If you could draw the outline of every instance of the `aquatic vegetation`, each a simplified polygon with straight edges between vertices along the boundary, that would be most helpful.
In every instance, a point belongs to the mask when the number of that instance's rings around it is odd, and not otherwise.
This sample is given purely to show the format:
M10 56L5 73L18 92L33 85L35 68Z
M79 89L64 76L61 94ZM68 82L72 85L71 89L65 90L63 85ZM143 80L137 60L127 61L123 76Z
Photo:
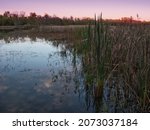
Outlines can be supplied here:
M22 57L20 57L20 62L23 68L18 71L19 76L15 75L16 80L12 80L12 86L17 86L15 82L19 81L18 85L25 86L23 87L11 87L8 81L8 91L5 86L1 82L1 89L3 96L7 95L9 98L14 97L14 102L16 97L14 95L19 94L19 96L23 98L17 98L15 106L11 106L13 111L17 111L23 110L20 105L15 109L16 103L17 104L21 104L22 100L26 100L24 106L28 106L28 108L24 107L24 111L29 111L33 110L35 113L35 106L37 111L58 112L62 111L69 112L67 111L88 112L150 112L150 42L150 33L149 26L142 23L127 23L117 24L113 25L104 21L100 15L97 19L95 15L95 22L91 21L88 26L47 26L29 30L17 30L10 32L0 34L0 38L3 45L4 41L8 46L13 44L14 42L16 46L27 42L26 46L19 46L18 49L25 49L28 44L33 43L31 49L35 49L36 53L23 52L29 55L25 62L33 63L37 55L35 54L39 52L39 61L29 67L23 67ZM17 68L16 64L12 64L12 67L7 65L3 68L1 65L1 70L10 70L14 72L13 68ZM22 56L21 52L17 50L17 52L9 53L11 58L16 59L18 54ZM40 51L45 54L46 59L42 58ZM17 80L22 76L26 76L25 80ZM32 73L36 64L39 69L35 69L35 73ZM33 104L33 100L36 104L34 105L29 104L28 101ZM50 71L41 71L45 68ZM1 57L0 62L2 65L3 61ZM29 98L25 98L27 94L29 94ZM55 53L53 52L54 48L57 49ZM6 58L4 54L0 56ZM19 63L19 58L15 61ZM43 65L43 69L38 65ZM41 47L35 47L40 44ZM52 107L51 102L55 107L57 108ZM40 109L42 103L43 109ZM45 49L40 48L46 46ZM47 51L42 52L42 51L46 49ZM10 60L7 61L10 65ZM25 74L20 76L20 73ZM4 100L4 104L7 105ZM51 103L47 104L47 101ZM3 111L7 111L5 108ZM5 50L3 50L5 55Z
M116 26L112 26L104 22L102 18L102 13L98 20L95 15L95 23L89 23L89 26L83 30L83 39L84 39L81 43L76 45L76 49L82 54L82 58L84 68L85 76L85 83L87 84L87 88L93 96L94 100L104 100L103 96L106 88L108 89L106 86L109 86L109 93L109 97L114 98L116 106L116 110L114 111L121 111L117 109L122 108L122 111L126 111L131 112L135 111L140 112L147 112L150 110L149 105L150 107L150 36L149 25L145 25L141 23L137 24L124 24ZM113 97L112 95L112 88L115 90Z

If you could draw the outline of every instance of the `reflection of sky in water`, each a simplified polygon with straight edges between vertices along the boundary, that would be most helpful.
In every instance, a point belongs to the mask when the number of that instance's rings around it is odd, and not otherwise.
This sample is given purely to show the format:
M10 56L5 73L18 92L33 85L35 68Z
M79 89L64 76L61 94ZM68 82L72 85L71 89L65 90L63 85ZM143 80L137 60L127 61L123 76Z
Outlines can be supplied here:
M3 61L1 65L1 68L6 68L10 73L13 72L23 71L30 70L42 70L47 72L49 62L55 67L56 62L60 63L61 68L62 67L61 62L57 62L61 60L61 57L58 55L56 53L61 50L59 47L57 48L51 45L45 43L41 40L35 41L37 42L32 42L28 40L23 43L19 43L5 44L6 45L1 47L0 55L2 56L1 59ZM49 56L53 55L52 56L52 57Z
M77 56L76 60L76 64L74 67L73 60L73 56L71 52L65 50L63 45L54 46L52 42L47 42L38 38L36 41L32 41L28 38L24 38L26 39L21 39L16 41L12 41L9 43L5 43L2 39L0 42L0 112L86 112L85 104L84 99L84 94L80 95L80 91L82 91L83 81L81 72L81 65L80 60Z

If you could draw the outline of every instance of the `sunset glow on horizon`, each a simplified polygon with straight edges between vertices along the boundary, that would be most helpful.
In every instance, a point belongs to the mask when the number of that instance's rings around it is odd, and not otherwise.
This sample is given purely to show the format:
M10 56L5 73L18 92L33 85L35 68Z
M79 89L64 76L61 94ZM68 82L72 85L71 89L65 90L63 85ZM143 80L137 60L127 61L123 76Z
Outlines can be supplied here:
M150 0L0 0L0 14L2 14L6 11L14 12L16 11L20 12L22 11L26 12L26 15L29 15L30 12L34 12L40 15L44 15L46 13L50 15L55 15L59 17L64 17L62 16L69 17L71 16L76 17L81 17L79 18L86 17L94 17L94 13L95 14L99 15L102 11L103 15L103 18L108 19L119 19L122 17L128 17L132 16L135 20L138 13L139 19L142 20L146 20L150 21L150 17L148 13L149 11L150 13Z

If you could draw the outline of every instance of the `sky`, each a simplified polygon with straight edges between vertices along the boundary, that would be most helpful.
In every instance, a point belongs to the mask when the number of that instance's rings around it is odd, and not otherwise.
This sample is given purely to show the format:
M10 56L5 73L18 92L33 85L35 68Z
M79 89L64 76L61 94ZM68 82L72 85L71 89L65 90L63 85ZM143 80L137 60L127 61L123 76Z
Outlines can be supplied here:
M14 12L17 11L19 12L22 11L26 12L26 15L29 15L30 12L35 12L40 15L44 15L46 13L53 16L54 15L61 17L65 16L66 17L70 17L70 16L82 18L83 17L89 17L93 18L95 14L100 15L102 11L103 17L103 18L108 19L118 19L122 17L128 17L132 16L135 19L137 19L137 14L139 15L139 19L144 20L149 20L150 22L150 13L149 15L150 9L150 0L0 0L0 14L2 14L6 11Z

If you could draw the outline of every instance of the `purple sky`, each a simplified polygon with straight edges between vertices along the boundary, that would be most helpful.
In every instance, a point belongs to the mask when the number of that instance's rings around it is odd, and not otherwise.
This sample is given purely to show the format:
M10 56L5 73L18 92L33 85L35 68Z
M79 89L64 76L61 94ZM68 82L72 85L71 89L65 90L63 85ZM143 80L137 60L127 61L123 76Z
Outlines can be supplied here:
M149 15L150 9L150 0L0 0L0 13L3 14L5 10L6 11L14 12L15 11L25 11L27 15L31 12L35 12L38 14L43 15L47 13L51 15L55 15L54 14L60 17L64 16L68 17L72 16L77 17L94 17L95 12L98 16L102 11L104 19L105 18L115 18L128 17L132 16L136 18L137 13L141 19L142 20L150 20L150 13Z

